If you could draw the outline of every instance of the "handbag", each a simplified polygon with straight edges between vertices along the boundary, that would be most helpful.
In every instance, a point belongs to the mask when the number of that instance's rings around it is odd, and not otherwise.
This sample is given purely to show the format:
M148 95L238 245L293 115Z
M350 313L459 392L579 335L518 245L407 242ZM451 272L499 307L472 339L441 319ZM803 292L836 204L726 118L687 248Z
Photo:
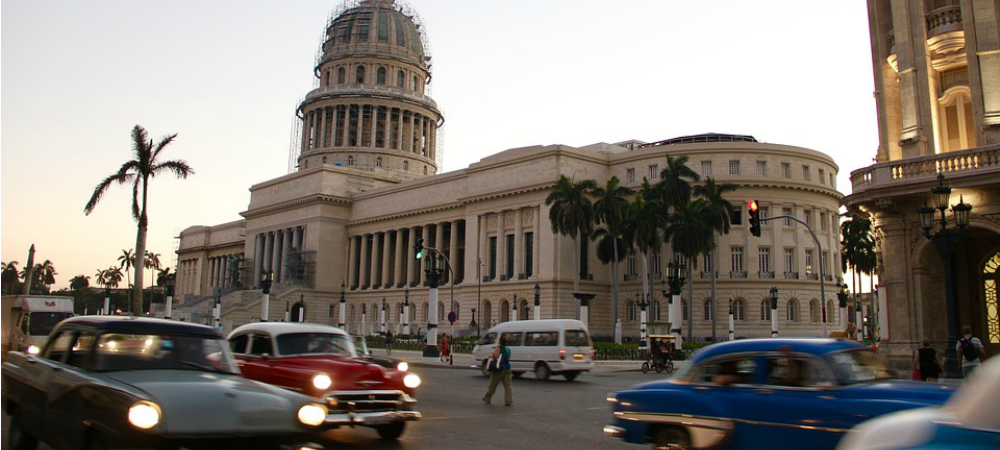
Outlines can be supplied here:
M501 351L500 357L495 359L494 358L490 358L487 363L487 371L492 372L498 372L503 371L501 363L503 357L503 353Z
M921 373L919 369L920 368L913 368L912 370L911 379L915 381L922 381Z

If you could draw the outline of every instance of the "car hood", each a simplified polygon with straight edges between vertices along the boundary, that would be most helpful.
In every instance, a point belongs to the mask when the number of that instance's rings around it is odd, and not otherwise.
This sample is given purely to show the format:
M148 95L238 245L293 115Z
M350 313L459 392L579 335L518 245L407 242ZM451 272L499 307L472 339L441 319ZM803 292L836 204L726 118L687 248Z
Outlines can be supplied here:
M888 380L851 386L841 390L842 397L876 399L891 399L931 406L943 404L957 391L955 386L933 383L897 380Z
M187 435L207 434L222 435L289 433L305 431L297 419L297 409L311 400L307 397L243 378L239 375L187 370L145 370L117 372L108 375L112 378L144 392L162 409L163 419L157 429L160 433Z
M274 361L277 363L289 367L296 367L324 373L330 376L333 380L334 384L331 390L380 389L396 389L400 388L395 381L395 370L387 370L377 364L371 363L361 359L339 357L327 355L311 355L307 356L282 357Z

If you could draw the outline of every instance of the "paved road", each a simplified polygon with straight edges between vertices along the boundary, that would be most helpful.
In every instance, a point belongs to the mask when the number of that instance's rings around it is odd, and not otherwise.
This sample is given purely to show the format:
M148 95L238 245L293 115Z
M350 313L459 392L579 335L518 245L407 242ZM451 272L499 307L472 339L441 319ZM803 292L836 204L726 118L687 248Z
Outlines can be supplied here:
M411 424L399 442L382 442L373 430L362 428L343 428L325 433L320 441L330 449L446 449L509 450L513 448L540 449L574 449L599 447L603 450L644 448L603 436L602 431L610 416L606 401L606 393L660 377L654 374L645 375L634 370L634 365L599 365L594 372L582 375L575 382L568 382L557 376L547 382L534 379L530 374L514 381L514 406L504 407L501 387L490 405L482 404L481 398L485 392L487 381L479 372L468 368L471 363L467 356L459 356L454 367L437 366L435 360L421 358L416 353L394 352L393 356L410 359L416 367L410 369L423 377L424 383L418 392L419 409L425 418L421 421ZM8 418L4 417L2 435L6 443Z

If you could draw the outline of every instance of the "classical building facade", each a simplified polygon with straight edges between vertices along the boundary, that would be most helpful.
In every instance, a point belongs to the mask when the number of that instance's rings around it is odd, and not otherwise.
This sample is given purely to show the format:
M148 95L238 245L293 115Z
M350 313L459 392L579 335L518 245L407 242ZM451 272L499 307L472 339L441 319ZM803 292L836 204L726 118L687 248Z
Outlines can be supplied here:
M595 336L613 335L612 302L618 302L624 335L638 338L643 267L633 256L620 264L620 298L611 299L612 269L597 260L596 245L553 234L545 199L561 175L603 183L616 175L626 187L639 188L644 178L656 182L668 156L688 156L691 169L740 188L730 199L738 207L731 233L720 239L718 257L698 261L691 273L693 296L684 288L684 327L697 339L711 337L713 308L709 278L712 271L717 272L718 337L726 337L729 302L733 301L737 336L770 336L770 288L779 289L779 324L783 336L821 336L824 305L831 330L843 329L833 298L839 275L839 209L842 197L835 184L838 168L831 157L811 149L759 142L751 136L708 134L648 143L637 141L576 147L556 145L508 149L453 172L438 174L437 129L444 120L424 88L430 79L429 57L424 53L420 27L393 1L368 0L339 13L330 21L315 72L320 86L309 93L299 108L303 132L296 171L251 187L251 199L239 222L187 228L180 234L178 280L179 313L195 321L209 321L211 306L219 300L225 329L261 318L261 276L274 273L268 320L299 320L337 324L342 307L349 331L366 333L401 330L407 303L412 331L426 330L429 312L427 278L412 253L417 239L447 256L452 266L439 293L438 318L448 334L447 312L457 313L456 332L470 333L472 321L484 328L496 323L533 317L535 285L539 286L541 318L578 318L582 309L573 295L574 252L580 252L580 291L594 295L585 318ZM650 300L651 320L666 320L667 301L662 298L667 264L676 256L666 244L649 256L655 295ZM809 223L819 237L819 248L807 230L788 220L766 222L760 239L748 233L745 200L760 200L763 216L793 215Z
M953 313L955 326L971 326L991 355L1000 353L1000 324L998 320L997 295L1000 260L1000 18L1000 4L993 0L945 0L914 2L868 0L880 140L874 165L851 172L852 194L844 200L847 205L873 218L879 240L878 257L879 291L885 305L882 330L883 352L899 367L907 367L913 350L922 337L929 337L939 350L948 346L948 316ZM930 190L939 185L939 175L952 190L950 205L962 202L973 205L971 219L953 248L956 306L948 308L942 257L933 243L926 238L917 213L920 207L934 204ZM951 229L957 228L950 211L945 216Z

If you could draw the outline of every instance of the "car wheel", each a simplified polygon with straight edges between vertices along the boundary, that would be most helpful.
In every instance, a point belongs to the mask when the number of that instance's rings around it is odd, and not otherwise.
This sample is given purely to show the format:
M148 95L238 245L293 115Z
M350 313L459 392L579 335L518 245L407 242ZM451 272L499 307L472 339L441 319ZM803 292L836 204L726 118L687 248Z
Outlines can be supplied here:
M8 433L8 444L11 449L16 450L36 450L38 443L37 438L28 433L23 429L21 415L19 412L15 412L11 418Z
M574 381L577 377L579 374L579 372L573 371L571 372L566 372L563 374L567 381Z
M520 378L523 374L525 372L512 372L512 377L515 378Z
M650 366L648 362L644 362L641 367L642 371L644 374L649 372L650 368Z
M405 429L405 422L400 421L385 425L376 426L375 428L382 440L396 440L402 435Z
M663 427L656 430L653 438L653 448L657 450L687 450L691 449L690 440L688 433L685 429L678 427Z
M538 362L535 367L535 374L537 379L544 380L548 380L551 375L551 371L549 367L543 362Z
M490 377L490 373L487 367L488 363L488 360L483 360L481 367L481 371L483 376L486 377Z
M655 367L655 369L657 373L661 373L665 368L665 366L661 364L656 364Z
M671 373L673 372L675 368L673 362L668 362L666 367L666 371L669 373Z

